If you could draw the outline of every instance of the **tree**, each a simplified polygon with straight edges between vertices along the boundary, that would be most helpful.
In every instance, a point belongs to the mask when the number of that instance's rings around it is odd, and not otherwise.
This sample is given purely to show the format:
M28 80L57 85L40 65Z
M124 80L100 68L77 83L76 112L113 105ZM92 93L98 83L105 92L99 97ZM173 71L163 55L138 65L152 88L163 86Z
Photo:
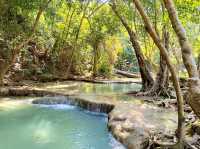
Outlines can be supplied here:
M33 24L31 33L27 37L27 38L20 43L15 46L12 50L12 54L10 58L6 60L1 60L0 62L0 66L1 70L0 73L0 86L4 85L3 84L3 79L6 73L9 69L15 62L17 57L19 54L21 49L32 39L34 34L36 30L36 28L39 22L39 20L44 10L48 5L51 1L52 0L48 0L47 2L40 7L35 20Z
M178 131L177 129L178 135L178 141L176 145L179 149L182 149L183 147L183 136L184 138L183 130L184 124L183 126L184 118L183 100L182 94L181 96L181 91L178 78L177 76L174 68L170 61L169 57L167 53L167 51L165 47L162 43L160 39L152 25L149 18L148 17L140 1L138 0L133 0L134 5L135 3L136 8L138 11L142 18L147 31L152 38L155 43L159 49L161 54L165 60L170 71L171 72L173 84L176 92L178 107Z
M169 72L165 59L160 52L160 58L159 69L157 73L156 78L153 85L151 89L144 93L142 93L142 95L153 96L151 95L156 96L166 96L170 97L170 92L168 88L169 86ZM169 50L169 31L168 33L165 25L163 28L163 44L165 47L168 52Z
M140 93L143 95L152 96L163 96L168 97L172 96L170 95L171 93L169 89L169 71L166 62L161 53L160 54L159 69L157 73L156 78L153 85L151 89L144 93ZM162 41L168 53L169 49L170 39L170 34L168 30L167 29L167 24L164 18L165 18L165 13L163 4L161 2L162 20L159 22L162 22L163 27L162 28ZM156 0L154 0L154 6L153 6L155 10L154 17L154 22L155 30L159 37L159 32L158 25L159 23L157 18L159 18L158 15L157 4Z
M83 12L82 16L80 20L80 23L77 30L75 34L75 40L73 46L72 51L68 65L67 70L67 78L70 72L71 67L73 62L74 57L76 48L77 48L77 44L79 37L82 25L85 18L86 17L87 9L89 5L90 1L88 1L90 0L86 1L86 4L83 8Z
M197 66L194 57L192 53L193 50L187 38L185 30L179 20L174 4L172 0L164 0L165 6L168 12L170 20L173 28L176 34L178 39L179 39L179 43L181 47L182 54L182 58L185 66L187 70L188 74L190 78L189 81L189 90L190 96L189 103L194 111L200 119L200 89L199 91L200 86L199 73L197 69Z
M139 67L142 80L142 91L146 91L150 89L153 86L154 82L153 78L147 64L141 49L136 33L134 32L128 24L124 17L121 16L116 7L116 5L115 1L112 1L111 6L111 7L113 11L119 19L125 28L129 35L130 41L132 44L133 48L135 52Z

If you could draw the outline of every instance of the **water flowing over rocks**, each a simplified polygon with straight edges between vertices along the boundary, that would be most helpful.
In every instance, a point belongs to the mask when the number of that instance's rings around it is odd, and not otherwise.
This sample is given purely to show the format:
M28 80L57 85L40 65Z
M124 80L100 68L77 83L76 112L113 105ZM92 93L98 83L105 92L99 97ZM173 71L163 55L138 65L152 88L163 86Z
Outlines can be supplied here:
M96 112L104 113L108 114L114 107L114 106L115 105L111 104L96 102L94 100L94 102L87 100L79 98L69 97L65 97L59 96L61 97L46 97L39 99L33 100L32 103L35 104L53 105L58 104L65 104L74 105L87 110L89 111Z

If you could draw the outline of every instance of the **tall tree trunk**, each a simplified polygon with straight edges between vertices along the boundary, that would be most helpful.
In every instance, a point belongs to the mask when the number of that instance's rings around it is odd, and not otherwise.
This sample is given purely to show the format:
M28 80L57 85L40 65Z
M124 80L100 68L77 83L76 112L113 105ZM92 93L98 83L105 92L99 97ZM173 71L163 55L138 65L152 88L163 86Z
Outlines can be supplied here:
M20 50L31 40L36 30L36 28L39 22L40 16L41 18L42 13L44 10L48 5L51 1L52 0L48 0L47 3L40 7L35 20L33 24L32 30L30 34L27 38L28 39L26 39L16 46L12 51L12 55L9 60L6 60L8 61L2 63L1 61L0 63L0 67L2 67L1 71L0 72L0 86L4 85L3 84L3 79L5 75L11 66L15 63L16 59L19 55L20 54Z
M162 96L171 97L169 89L168 91L169 81L169 73L166 62L160 52L160 61L159 70L156 76L156 78L153 86L150 90L145 93L144 94L144 95L153 96ZM163 26L162 35L163 43L168 52L169 49L169 32L167 32L166 27L166 25ZM154 10L155 8L154 22L155 30L159 37L159 33L157 25L157 14L159 13L157 9L157 5L156 0L154 0ZM163 19L164 17L164 8L162 5Z
M179 43L181 47L182 54L182 58L185 66L189 75L189 97L189 103L193 110L200 119L200 89L199 91L200 85L199 72L198 72L196 63L194 57L192 53L192 47L189 42L186 35L185 30L179 20L174 4L172 0L164 0L165 6L168 12L171 23L174 30L179 40Z
M182 25L178 18L178 16L174 5L172 0L164 0L165 6L168 12L169 16L169 17L171 21L172 26L179 40L179 43L181 47L182 52L182 56L184 64L188 72L190 78L197 77L199 77L198 70L197 72L197 67L195 61L195 60L192 54L192 48L187 38L185 30Z
M150 89L153 86L154 82L153 78L150 72L150 70L146 62L143 54L136 34L131 28L128 24L126 20L120 15L116 8L116 5L114 1L111 5L113 11L120 20L123 25L127 31L129 35L130 41L132 44L133 49L134 47L135 52L139 67L142 80L142 91L146 91Z
M144 10L144 9L140 1L141 0L133 0L133 2L135 5L142 18L145 25L146 29L149 34L160 51L160 52L162 56L165 60L168 67L171 73L172 77L173 84L176 92L178 107L178 131L177 129L178 135L178 141L176 145L178 149L183 149L183 139L184 135L183 130L184 124L183 126L184 118L183 100L183 98L181 92L181 91L178 78L176 74L176 72L173 65L172 64L168 55L167 49L165 47L162 43L154 28L153 27L151 22L149 18Z
M170 96L170 91L168 90L169 84L169 71L165 60L161 53L160 54L160 65L158 73L157 73L155 81L153 86L150 90L145 93L144 94L144 95L153 96L166 96L170 97L171 95ZM164 25L163 30L163 43L167 51L169 50L169 34L166 30L166 28Z

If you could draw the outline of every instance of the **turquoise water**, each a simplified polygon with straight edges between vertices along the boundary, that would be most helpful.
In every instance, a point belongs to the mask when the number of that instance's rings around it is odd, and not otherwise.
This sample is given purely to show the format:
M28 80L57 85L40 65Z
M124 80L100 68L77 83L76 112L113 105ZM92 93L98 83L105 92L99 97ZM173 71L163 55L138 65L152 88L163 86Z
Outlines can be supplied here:
M65 105L53 106L37 106L27 105L19 106L9 105L9 108L0 108L0 149L122 149L123 147L112 138L107 129L107 117L102 115L94 114L87 112L74 107ZM10 107L15 106L12 108Z

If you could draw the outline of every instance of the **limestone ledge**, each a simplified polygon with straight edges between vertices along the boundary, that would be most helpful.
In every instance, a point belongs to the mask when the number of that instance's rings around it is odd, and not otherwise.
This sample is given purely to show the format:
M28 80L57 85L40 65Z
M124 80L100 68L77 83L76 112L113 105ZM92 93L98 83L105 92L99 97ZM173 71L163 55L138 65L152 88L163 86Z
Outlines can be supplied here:
M89 111L96 112L104 113L108 114L114 107L114 105L112 104L105 103L92 101L75 97L67 97L59 96L61 97L52 98L44 97L46 98L37 99L32 101L33 104L39 104L50 105L61 104L65 104L74 105Z
M24 88L20 88L20 87L18 88L1 88L0 91L0 96L27 96L40 97L49 96L54 97L58 97L59 95L59 98L39 98L35 100L33 100L33 104L44 104L48 105L55 104L68 104L78 106L84 109L94 112L99 112L108 114L114 107L114 105L110 103L102 102L101 101L89 100L82 98L76 97L75 95L71 95L67 94L54 92L38 89L33 89L28 87Z

